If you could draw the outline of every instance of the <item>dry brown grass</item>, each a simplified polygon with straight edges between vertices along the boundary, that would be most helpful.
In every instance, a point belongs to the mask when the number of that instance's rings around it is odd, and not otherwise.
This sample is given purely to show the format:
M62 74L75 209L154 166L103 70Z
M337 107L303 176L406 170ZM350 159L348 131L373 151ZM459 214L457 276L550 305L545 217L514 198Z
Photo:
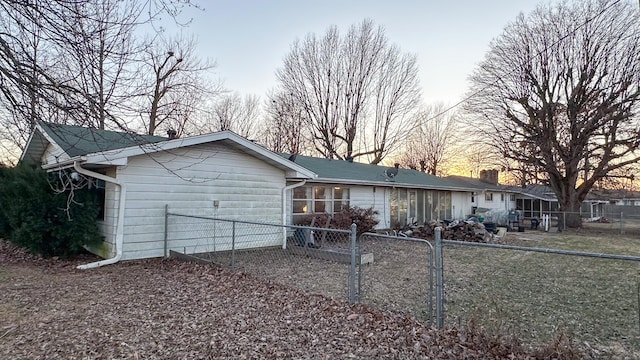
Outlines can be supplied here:
M487 332L514 335L528 344L550 343L559 337L566 338L583 348L593 350L596 357L631 358L640 358L640 336L638 287L640 283L640 263L636 262L501 250L448 246L445 250L446 305L448 322L462 324L474 316ZM583 230L560 233L529 232L519 233L509 242L516 245L627 255L640 255L640 239L607 231Z

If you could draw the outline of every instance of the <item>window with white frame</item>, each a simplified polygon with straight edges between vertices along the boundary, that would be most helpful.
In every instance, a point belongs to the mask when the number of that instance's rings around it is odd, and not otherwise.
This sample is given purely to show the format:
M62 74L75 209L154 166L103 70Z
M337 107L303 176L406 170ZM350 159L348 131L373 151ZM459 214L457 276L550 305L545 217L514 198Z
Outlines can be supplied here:
M293 189L292 204L292 208L293 222L306 215L316 213L323 213L334 214L349 206L349 188L339 186L321 185L316 186L302 186Z
M505 198L504 194L502 192L500 195L501 202L504 202Z
M393 228L401 227L410 222L416 222L421 225L427 221L434 220L451 219L452 215L452 196L450 191L443 191L417 190L411 189L395 188L390 191L390 223Z
M493 193L490 192L486 192L485 195L485 201L493 201Z

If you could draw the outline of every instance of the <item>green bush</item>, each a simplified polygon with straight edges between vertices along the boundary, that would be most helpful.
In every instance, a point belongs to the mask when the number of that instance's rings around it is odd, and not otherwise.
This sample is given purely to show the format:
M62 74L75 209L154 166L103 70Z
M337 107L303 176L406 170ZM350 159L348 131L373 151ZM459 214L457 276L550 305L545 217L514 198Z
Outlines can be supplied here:
M52 184L59 180L56 176L49 174L35 166L22 164L14 168L4 169L0 172L0 225L4 234L16 245L24 247L31 252L47 257L58 256L68 258L82 252L84 245L93 245L102 241L96 221L99 210L99 204L95 194L85 189L74 189L72 200L69 192L57 193L52 189Z

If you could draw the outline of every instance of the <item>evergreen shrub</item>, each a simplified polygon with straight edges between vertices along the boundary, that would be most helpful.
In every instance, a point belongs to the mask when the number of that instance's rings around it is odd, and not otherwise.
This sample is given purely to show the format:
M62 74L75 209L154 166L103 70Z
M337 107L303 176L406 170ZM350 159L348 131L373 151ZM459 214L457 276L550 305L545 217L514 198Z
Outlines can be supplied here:
M45 257L59 256L65 258L69 258L82 252L84 245L94 245L102 240L97 224L97 217L100 209L96 194L86 189L74 189L72 195L69 190L59 193L53 190L58 177L48 173L35 165L21 164L13 168L0 169L0 234L19 246L26 248L29 252L39 254Z

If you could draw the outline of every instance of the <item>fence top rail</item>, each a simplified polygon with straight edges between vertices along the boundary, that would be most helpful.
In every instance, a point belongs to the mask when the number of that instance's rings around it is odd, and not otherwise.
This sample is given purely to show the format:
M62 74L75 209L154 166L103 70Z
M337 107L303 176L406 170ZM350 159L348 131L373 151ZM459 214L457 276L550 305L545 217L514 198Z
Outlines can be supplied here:
M434 249L433 244L428 240L416 238L408 237L395 236L391 235L380 234L376 233L367 232L360 235L360 239L366 236L382 238L397 240L408 241L414 242L423 243L427 245L431 251Z
M443 238L442 243L452 245L470 246L502 249L535 252L542 253L566 255L607 259L621 260L636 261L640 262L640 256L622 255L617 254L597 253L556 249L520 246L499 244L479 243L461 241L451 240L444 240Z
M316 231L327 231L331 232L340 233L350 234L351 230L328 228L311 227L300 225L285 225L276 223L260 222L254 222L241 220L227 219L212 217L193 215L182 214L167 212L167 216L172 216L190 218L233 223L249 224L254 225L264 225L278 227L282 227L298 229L308 229Z

